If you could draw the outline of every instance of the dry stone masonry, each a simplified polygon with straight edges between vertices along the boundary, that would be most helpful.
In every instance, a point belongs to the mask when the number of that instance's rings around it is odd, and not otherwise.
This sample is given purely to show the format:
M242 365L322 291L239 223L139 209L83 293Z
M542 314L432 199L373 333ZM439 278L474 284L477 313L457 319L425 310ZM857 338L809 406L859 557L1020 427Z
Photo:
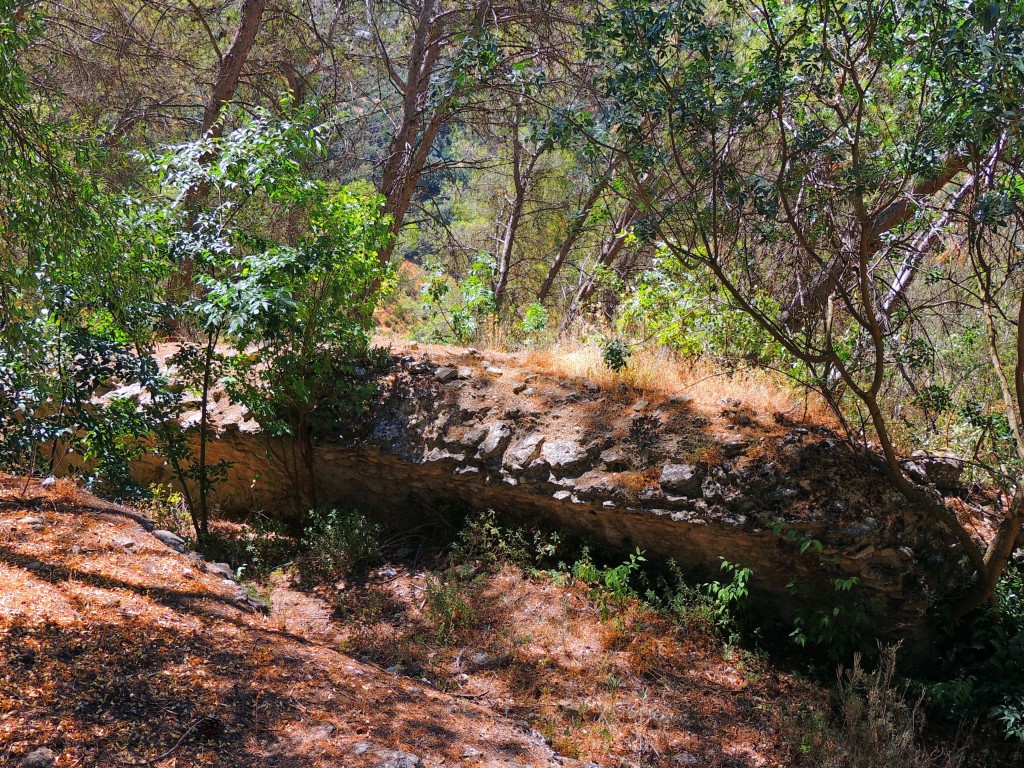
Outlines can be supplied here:
M931 577L954 566L946 534L916 514L876 468L824 428L797 427L779 415L750 413L739 402L725 402L719 413L698 409L684 393L660 401L646 393L645 400L583 380L570 380L498 366L471 350L438 363L427 355L398 357L381 382L380 397L356 430L325 438L315 451L321 498L334 503L350 503L397 526L414 524L425 511L451 501L532 520L627 551L640 547L652 558L674 559L685 568L714 574L722 558L753 569L752 588L773 599L784 613L795 608L787 586L795 579L820 577L820 560L779 535L792 530L797 540L818 539L844 575L856 575L868 594L904 623L923 614L927 597L940 580ZM214 414L220 429L211 449L211 461L233 461L227 484L218 488L216 502L229 511L269 510L287 514L291 504L285 481L268 456L265 439L243 411L219 397ZM954 457L913 457L921 482L947 492L955 489L959 469ZM138 465L138 477L146 483L170 481L169 469L157 459Z

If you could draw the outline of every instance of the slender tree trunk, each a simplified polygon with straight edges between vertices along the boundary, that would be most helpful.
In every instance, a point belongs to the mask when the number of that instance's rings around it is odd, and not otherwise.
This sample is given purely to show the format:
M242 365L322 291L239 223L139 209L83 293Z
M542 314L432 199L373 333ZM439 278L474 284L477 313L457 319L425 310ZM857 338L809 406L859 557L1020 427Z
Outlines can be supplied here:
M542 303L546 300L563 266L566 259L585 230L584 223L586 219L590 214L608 183L608 177L604 177L594 185L588 197L578 213L578 219L572 223L537 293L537 300Z
M534 170L540 153L528 153L518 135L521 113L518 107L514 128L515 133L514 137L512 162L514 193L499 250L496 267L497 272L494 290L494 300L496 309L499 313L504 301L509 279L516 236L524 213L527 195L531 183Z
M201 128L201 134L205 135L209 132L216 137L223 133L223 124L219 121L224 105L232 100L239 84L242 70L254 44L267 0L242 0L239 24L228 49L219 62L212 90L204 112Z
M198 465L199 525L197 531L197 539L208 534L208 492L209 480L207 464L207 449L209 425L209 408L208 399L212 383L213 361L216 351L217 333L210 331L208 337L208 342L204 354L204 366L200 417L199 454Z
M625 245L627 230L639 217L639 210L633 203L629 203L621 215L614 220L613 229L603 244L597 263L601 267L607 268L615 261ZM596 288L598 271L596 270L581 282L563 318L561 329L563 333L568 328L575 316L576 312L580 310L591 296Z
M242 70L254 44L267 0L242 0L239 23L229 48L219 59L212 89L204 111L200 127L200 136L220 137L225 129L221 118L225 104L232 100L239 84ZM186 258L181 263L177 272L171 279L168 291L171 298L181 300L191 295L194 279L194 264L191 258ZM183 205L189 213L191 223L194 209L209 192L207 184L197 184L187 191Z
M948 160L934 178L918 182L902 197L888 204L872 214L865 231L871 256L882 248L882 237L896 227L910 220L919 209L921 199L935 194L943 189L959 174L967 168L961 157L955 157ZM806 288L798 291L784 313L783 320L787 328L792 331L800 326L808 315L812 315L823 309L829 296L834 292L845 274L855 265L847 258L839 256L829 260Z
M402 97L402 113L398 128L390 144L388 155L383 166L380 189L385 198L384 212L392 218L392 237L379 255L383 262L389 261L415 189L435 138L445 118L445 105L436 105L430 113L428 101L431 80L439 52L439 44L434 38L436 0L423 0L415 23L408 65L404 77L399 74L387 53L385 44L378 30L375 36L392 82ZM368 5L367 14L372 16ZM430 115L424 123L425 114Z

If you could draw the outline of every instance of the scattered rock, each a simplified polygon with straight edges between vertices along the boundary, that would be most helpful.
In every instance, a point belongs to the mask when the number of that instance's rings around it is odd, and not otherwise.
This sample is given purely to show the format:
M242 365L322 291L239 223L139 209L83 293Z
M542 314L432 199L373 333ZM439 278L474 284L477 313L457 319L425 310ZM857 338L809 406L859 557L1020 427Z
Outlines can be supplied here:
M462 658L460 668L468 672L473 672L497 669L507 667L512 663L513 659L510 654L502 654L494 655L481 652L469 654Z
M461 759L471 759L481 757L483 754L483 752L473 747L468 745L464 745L461 755Z
M372 745L365 742L358 742L353 744L349 751L352 755L359 756L364 755L372 749Z
M473 369L468 366L460 366L457 370L457 375L460 380L464 380L472 378L473 373Z
M529 385L525 382L521 382L513 386L513 391L515 394L519 394L523 392L527 389Z
M52 768L55 764L58 756L51 750L42 746L28 754L19 764L19 768Z
M627 471L630 467L629 456L618 446L614 446L600 453L600 460L608 471L618 472Z
M596 393L601 391L601 386L596 382L590 380L586 380L583 385L585 389L589 392Z
M722 453L727 458L734 458L740 455L746 451L750 444L749 440L737 439L733 439L726 442L722 445Z
M423 768L422 760L414 754L397 751L387 753L385 761L375 766L375 768Z
M649 401L643 400L639 400L632 406L632 410L636 412L640 412L647 408L650 404Z
M305 729L298 733L294 738L294 742L301 745L311 745L315 743L329 740L334 734L337 729L335 725L329 722L325 722Z
M919 484L924 485L930 483L930 478L922 466L913 461L903 462L903 468L912 481Z
M211 574L218 575L227 580L236 580L236 575L229 563L207 563L205 567L205 571Z
M502 376L504 372L502 369L492 365L485 368L485 372L493 376Z
M458 370L455 368L447 366L440 366L434 370L435 377L440 383L445 383L458 377Z
M951 491L956 489L964 468L964 462L963 458L952 452L927 453L918 451L912 455L916 464L920 466L929 482L935 485L941 491Z
M461 437L447 439L448 442L467 450L472 450L478 447L486 435L488 430L484 427L476 427L464 431Z
M179 535L167 530L159 529L152 532L152 535L164 544L174 550L183 553L187 550L187 543Z
M20 524L30 527L37 532L41 531L45 528L45 524L44 520L38 517L24 517L19 520Z
M862 521L852 523L846 526L840 531L841 535L851 537L861 537L869 534L878 528L878 523L876 519L871 517L867 517Z
M690 753L683 752L674 757L673 761L679 765L688 766L698 765L699 759Z
M667 493L672 492L686 496L698 496L702 494L702 485L705 472L695 465L685 464L668 464L663 467L659 481L662 488Z
M665 500L665 495L660 487L645 487L638 493L638 500L642 502L653 502Z

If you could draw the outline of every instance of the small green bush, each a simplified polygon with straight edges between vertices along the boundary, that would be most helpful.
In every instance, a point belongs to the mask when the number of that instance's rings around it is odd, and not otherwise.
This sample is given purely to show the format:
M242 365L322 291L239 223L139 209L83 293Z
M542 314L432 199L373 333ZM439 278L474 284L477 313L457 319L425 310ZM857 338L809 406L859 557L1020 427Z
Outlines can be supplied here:
M749 595L748 583L752 573L751 569L729 562L721 558L721 571L727 576L727 580L709 582L703 588L710 601L710 610L715 628L728 643L739 642L742 617L747 607Z
M434 625L437 641L446 645L456 642L461 635L472 626L476 619L476 612L464 595L457 580L448 579L443 575L429 575L426 582L425 610Z
M454 564L473 562L492 567L504 564L511 564L528 570L554 558L561 540L557 533L546 533L536 530L528 534L525 530L501 526L494 510L488 510L469 519L460 532L449 553L449 561Z
M356 574L370 565L380 557L379 528L357 512L332 509L322 512L310 512L301 541L301 552L295 563L301 581L308 585L328 583Z
M633 579L639 572L646 559L639 548L625 561L617 566L601 567L595 564L590 555L589 549L584 547L580 557L571 569L572 576L592 587L591 596L596 602L601 611L602 618L607 619L611 614L613 608L621 608L631 599L636 597L637 593L632 584Z

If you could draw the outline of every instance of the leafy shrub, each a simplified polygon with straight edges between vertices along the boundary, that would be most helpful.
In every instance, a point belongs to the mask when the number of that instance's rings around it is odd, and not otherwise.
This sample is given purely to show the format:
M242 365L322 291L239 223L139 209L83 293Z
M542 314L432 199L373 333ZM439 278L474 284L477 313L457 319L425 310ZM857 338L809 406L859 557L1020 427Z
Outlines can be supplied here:
M935 716L955 722L965 717L982 716L1000 730L1006 738L1024 743L1024 568L1019 564L1012 564L1003 575L996 590L997 606L981 611L952 630L946 640L948 649L937 666L946 677L937 679L937 675L924 685L930 712Z
M675 560L668 560L669 579L660 577L660 591L650 590L646 596L647 602L656 608L667 611L672 614L685 626L711 631L715 630L715 603L706 590L697 585L683 573L682 569Z
M602 359L605 366L612 371L617 373L623 370L627 367L632 351L626 343L619 339L606 339L602 345Z
M737 642L740 636L740 624L743 613L746 609L749 596L748 582L752 574L752 570L737 564L731 563L721 558L721 570L728 578L723 581L714 581L704 585L703 590L710 600L710 612L713 623L717 631L730 643Z
M181 535L191 535L191 523L183 495L168 486L153 484L149 490L149 497L136 503L137 508L152 520L156 528L168 530Z
M790 637L800 648L817 647L832 661L848 660L854 653L871 653L867 643L882 612L881 606L868 600L857 577L837 575L838 563L836 557L825 556L823 543L778 523L773 530L788 543L799 548L799 554L815 559L820 575L814 578L792 579L787 585L790 594L798 599L799 606Z
M455 279L444 266L437 266L431 270L421 290L422 305L431 323L429 331L425 334L430 341L464 343L472 341L479 332L481 324L496 313L494 294L491 287L494 283L496 266L493 256L482 252L471 265L466 275L460 279Z
M605 620L609 617L613 608L621 608L631 599L636 597L637 593L631 582L638 573L646 559L639 548L624 562L616 566L600 567L592 559L588 548L584 547L580 557L572 567L571 573L574 578L591 586L591 596L597 603Z
M476 613L464 595L458 581L441 576L429 575L426 581L425 610L434 624L437 641L446 644L455 642L467 630L471 628L476 619Z
M449 560L453 563L463 563L473 561L490 566L510 564L526 569L536 567L554 557L561 541L557 533L546 533L535 529L530 537L522 528L502 527L494 510L488 510L468 520L459 534L449 553Z
M296 567L301 580L308 585L330 583L357 573L371 564L380 557L379 527L368 522L364 516L354 511L341 511L332 509L324 512L311 512L307 520L304 534L301 541L301 553L296 562Z
M809 752L815 766L822 768L952 768L962 763L961 755L929 750L920 745L920 737L925 723L921 698L911 696L908 687L894 685L897 647L881 648L879 667L873 672L864 671L859 654L855 655L852 667L848 671L840 670L837 692L838 717L836 722L815 722L816 732L803 734L803 751Z

